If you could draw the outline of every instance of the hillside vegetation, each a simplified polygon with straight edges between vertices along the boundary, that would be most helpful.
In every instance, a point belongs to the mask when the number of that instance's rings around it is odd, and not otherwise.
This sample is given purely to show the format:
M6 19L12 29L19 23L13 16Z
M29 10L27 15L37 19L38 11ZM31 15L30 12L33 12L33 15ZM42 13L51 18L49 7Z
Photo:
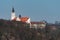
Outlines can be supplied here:
M45 29L35 29L29 28L28 24L21 22L13 21L0 19L0 40L60 40L60 29L59 28L56 30L50 30L48 26L47 25Z

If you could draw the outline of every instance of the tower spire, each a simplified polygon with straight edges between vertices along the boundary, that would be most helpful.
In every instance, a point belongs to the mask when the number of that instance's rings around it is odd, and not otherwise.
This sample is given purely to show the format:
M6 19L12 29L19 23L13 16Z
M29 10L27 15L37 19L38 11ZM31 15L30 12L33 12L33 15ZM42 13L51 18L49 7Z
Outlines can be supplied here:
M13 6L12 8L11 19L12 21L16 16L15 15L15 11Z
M14 8L12 8L12 12L15 12Z

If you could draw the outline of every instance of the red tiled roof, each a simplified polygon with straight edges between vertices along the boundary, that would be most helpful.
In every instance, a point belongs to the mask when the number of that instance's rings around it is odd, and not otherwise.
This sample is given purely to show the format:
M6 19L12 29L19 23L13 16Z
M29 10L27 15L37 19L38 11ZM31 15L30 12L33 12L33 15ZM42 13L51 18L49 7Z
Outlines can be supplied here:
M22 17L20 18L22 22L26 22L28 19L28 17Z
M25 22L30 18L26 17L23 17L19 18L22 22ZM16 21L17 17L16 17L12 20L15 21Z

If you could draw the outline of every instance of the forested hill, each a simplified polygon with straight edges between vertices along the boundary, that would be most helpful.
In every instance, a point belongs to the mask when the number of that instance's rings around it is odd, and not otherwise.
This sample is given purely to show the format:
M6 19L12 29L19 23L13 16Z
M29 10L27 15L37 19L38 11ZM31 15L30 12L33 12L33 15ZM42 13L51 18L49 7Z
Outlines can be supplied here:
M13 37L14 36L18 38L17 36L21 33L22 35L22 32L26 29L26 25L25 27L26 23L15 21L6 20L0 19L0 38L3 40L3 39L6 40L4 39L5 35L8 37L9 36ZM2 37L3 35L4 37ZM6 38L6 39L7 39L8 38ZM16 38L16 40L17 40L17 39Z
M39 29L29 28L29 27L26 23L15 21L6 20L0 19L0 40L60 40L60 28L58 28L55 30L49 29L52 27L49 27L49 25L45 28L47 29ZM50 26L51 26L51 25L50 24Z
M15 30L20 30L24 28L25 28L26 23L15 21L6 20L0 19L0 31L3 32L9 32Z
M37 36L37 34L38 30L37 32L35 29L30 29L29 26L26 26L26 23L15 21L6 20L0 19L0 40L36 40L39 38L35 36ZM40 34L38 32L38 34L39 36ZM40 37L39 39L40 40Z

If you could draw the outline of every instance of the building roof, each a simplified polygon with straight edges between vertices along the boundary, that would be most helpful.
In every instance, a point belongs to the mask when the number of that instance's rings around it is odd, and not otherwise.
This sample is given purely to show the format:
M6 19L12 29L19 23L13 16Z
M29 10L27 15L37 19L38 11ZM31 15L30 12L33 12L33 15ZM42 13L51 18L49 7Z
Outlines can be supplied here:
M31 24L45 24L45 22L31 22Z
M22 17L20 18L22 22L25 22L30 18L26 17Z
M30 18L27 17L23 17L19 18L21 20L19 21L25 22ZM15 20L16 22L17 19L17 17L12 20Z

